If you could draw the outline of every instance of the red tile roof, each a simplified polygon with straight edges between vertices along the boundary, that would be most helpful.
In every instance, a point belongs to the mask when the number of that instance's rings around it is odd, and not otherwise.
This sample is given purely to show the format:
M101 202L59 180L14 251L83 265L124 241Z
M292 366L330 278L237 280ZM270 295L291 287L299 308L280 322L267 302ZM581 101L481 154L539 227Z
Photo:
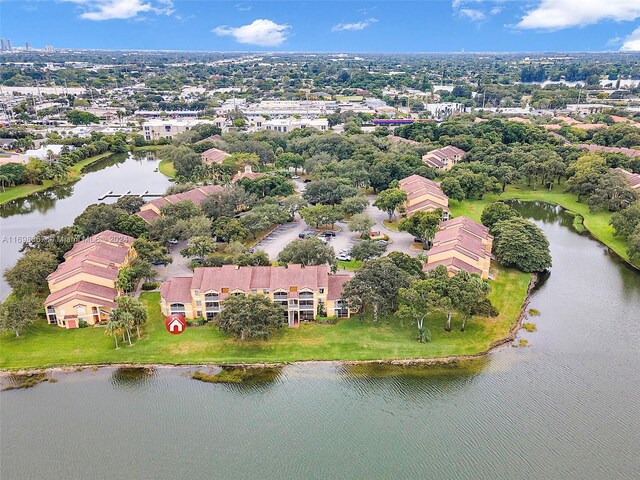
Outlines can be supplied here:
M465 156L466 152L455 146L445 146L445 147L431 151L425 154L422 159L427 165L436 168L444 168L446 164L445 160L448 160L450 164L454 163Z
M161 287L161 296L170 302L191 303L191 296L190 291L192 279L194 277L174 277L173 279L164 282Z
M423 143L409 139L405 139L405 138L393 135L390 135L386 137L394 143L404 143L409 144L415 146L420 146L424 145Z
M636 190L640 190L640 174L633 173L624 169L620 168L616 168L615 171L623 174L627 180L631 188Z
M192 201L194 204L199 205L206 198L212 194L222 192L224 188L218 185L208 185L206 186L201 186L186 192L166 196L149 202L151 204L161 208L167 205L186 200Z
M238 267L234 265L225 265L221 267L204 267L194 269L193 277L176 277L169 281L163 283L161 290L162 297L169 302L191 303L190 290L200 290L201 292L214 291L221 293L223 288L229 289L229 294L235 291L249 292L254 289L267 289L273 292L277 290L285 290L289 293L290 287L297 287L298 292L304 289L317 290L321 288L328 288L327 295L329 299L336 299L340 297L343 283L349 279L349 275L330 275L327 265L302 267L301 265L277 266L258 266ZM222 299L228 294L223 294Z
M215 148L211 148L202 153L201 154L201 158L203 163L207 164L218 163L223 163L224 159L230 156L230 154L222 150Z
M488 232L488 228L466 217L456 217L456 218L442 222L439 230L434 237L431 249L427 251L427 258L443 253L451 253L448 257L435 261L429 260L423 269L430 270L441 264L462 268L472 273L479 273L477 266L459 259L455 261L454 252L458 252L473 261L490 258L489 243L493 238Z
M640 155L640 150L636 149L632 149L624 147L610 147L598 145L588 144L578 144L577 147L586 149L590 152L595 152L600 151L616 153L621 153L630 157L633 158Z
M59 304L68 302L65 298L71 294L75 294L71 298L78 296L83 296L84 298L88 298L97 303L102 303L104 300L112 302L117 296L117 292L115 288L107 287L86 281L80 281L64 288L49 295L45 301L46 305L57 305L53 302L60 300Z

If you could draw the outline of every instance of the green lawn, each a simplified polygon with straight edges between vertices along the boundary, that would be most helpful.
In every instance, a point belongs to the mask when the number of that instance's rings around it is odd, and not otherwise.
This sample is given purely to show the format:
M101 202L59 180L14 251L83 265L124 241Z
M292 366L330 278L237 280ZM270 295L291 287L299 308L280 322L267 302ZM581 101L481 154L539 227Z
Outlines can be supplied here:
M62 181L45 180L42 185L34 185L30 184L26 185L20 185L6 188L4 192L0 191L0 204L6 203L12 200L27 196L36 192L42 191L53 186L71 183L79 179L82 174L82 169L87 166L107 156L112 155L111 151L102 154L82 160L70 167L67 178Z
M353 271L357 270L362 267L363 262L360 260L353 259L349 261L343 261L339 260L335 263L337 263L338 270L349 270Z
M336 325L304 323L297 329L284 328L268 341L238 341L222 333L215 326L189 327L182 335L170 335L165 331L164 320L159 307L159 293L143 293L141 297L149 306L150 320L144 329L143 338L132 346L124 345L115 351L113 339L104 334L105 328L90 327L83 329L69 330L47 325L41 319L18 338L9 333L0 335L0 369L40 368L65 365L124 363L173 363L178 364L284 362L308 360L357 360L419 358L473 354L485 351L492 342L505 336L516 320L525 297L530 275L511 270L499 270L493 283L492 300L502 313L494 319L474 319L468 324L466 332L459 332L459 322L455 319L452 333L443 332L444 319L441 315L430 318L424 325L432 331L433 341L424 345L415 341L416 326L394 319L383 319L376 323L358 318L341 320Z
M588 229L592 236L608 246L623 259L629 262L626 243L620 238L614 236L614 228L609 224L612 214L608 212L591 212L587 204L577 202L575 195L563 192L563 185L555 185L551 191L545 189L537 190L514 186L509 186L503 195L488 195L482 200L466 200L462 202L450 201L450 208L453 216L464 215L479 221L482 211L486 205L496 200L516 199L526 201L539 201L559 205L569 211L582 216L584 226Z
M175 178L176 174L174 166L172 162L166 159L160 161L159 166L158 168L161 173L170 178Z

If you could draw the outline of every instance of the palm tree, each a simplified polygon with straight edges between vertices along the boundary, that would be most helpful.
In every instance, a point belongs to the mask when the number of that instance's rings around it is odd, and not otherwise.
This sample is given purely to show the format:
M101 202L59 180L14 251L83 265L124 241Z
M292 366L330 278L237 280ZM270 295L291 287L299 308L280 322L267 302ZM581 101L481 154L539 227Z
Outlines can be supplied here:
M107 322L105 334L113 337L115 341L116 349L119 349L118 341L118 337L122 331L121 325L119 321L111 316Z
M2 186L2 190L4 193L5 189L5 186L9 186L11 182L11 178L8 175L4 174L0 174L0 185Z

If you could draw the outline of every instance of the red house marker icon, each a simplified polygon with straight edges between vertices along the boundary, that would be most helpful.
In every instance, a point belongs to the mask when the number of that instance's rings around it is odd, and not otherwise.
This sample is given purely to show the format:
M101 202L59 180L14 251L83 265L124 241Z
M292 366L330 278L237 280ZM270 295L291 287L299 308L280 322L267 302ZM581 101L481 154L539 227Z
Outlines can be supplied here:
M186 328L186 322L183 316L178 314L174 314L167 317L165 323L166 328L169 333L174 334L179 334L183 332Z

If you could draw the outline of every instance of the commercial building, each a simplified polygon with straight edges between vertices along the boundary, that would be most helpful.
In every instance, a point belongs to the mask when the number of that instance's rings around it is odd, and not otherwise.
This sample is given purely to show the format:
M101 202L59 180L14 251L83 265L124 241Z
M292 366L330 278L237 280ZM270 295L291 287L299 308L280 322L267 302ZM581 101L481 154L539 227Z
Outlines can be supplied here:
M405 206L407 218L419 211L432 211L440 208L444 211L443 218L445 220L449 218L448 198L437 183L433 181L418 175L412 175L399 181L399 188L403 190L407 195L407 201Z
M466 154L466 152L455 146L447 146L429 152L422 156L422 160L427 166L438 169L449 170L457 163L463 159Z
M439 230L434 237L431 249L427 251L428 262L424 266L425 271L434 269L439 265L444 265L452 276L462 269L472 274L478 274L483 279L487 279L489 275L493 238L488 232L488 228L466 217L456 217L456 218L442 222Z
M266 120L261 123L260 130L271 130L286 133L297 129L310 128L314 128L321 131L327 131L329 128L328 120L325 118L309 119L305 119L294 117L288 117L290 118Z
M48 323L67 328L78 328L81 321L93 325L107 321L111 311L116 305L115 300L119 294L115 283L121 268L127 266L136 255L133 245L134 238L117 232L107 230L76 243L73 248L64 255L65 260L47 277L50 293L44 303Z
M189 319L201 317L211 321L224 307L224 301L231 295L245 295L254 294L263 295L286 308L285 317L289 326L297 326L300 321L316 319L319 310L324 311L326 315L340 318L349 317L350 311L342 300L343 285L350 277L345 274L330 274L327 265L304 267L300 265L278 266L254 266L240 267L233 265L225 265L221 267L211 267L195 268L192 276L175 277L163 283L161 290L161 309L164 315L179 314Z
M158 140L164 138L171 140L174 136L185 132L200 124L212 124L212 120L176 120L172 119L164 120L156 119L158 120L150 120L144 123L142 127L142 133L146 141Z
M187 200L192 202L196 205L200 205L204 199L213 194L222 192L224 190L222 186L216 185L208 185L206 186L201 186L186 192L174 194L158 198L143 205L137 214L150 224L160 216L162 207L178 202Z

